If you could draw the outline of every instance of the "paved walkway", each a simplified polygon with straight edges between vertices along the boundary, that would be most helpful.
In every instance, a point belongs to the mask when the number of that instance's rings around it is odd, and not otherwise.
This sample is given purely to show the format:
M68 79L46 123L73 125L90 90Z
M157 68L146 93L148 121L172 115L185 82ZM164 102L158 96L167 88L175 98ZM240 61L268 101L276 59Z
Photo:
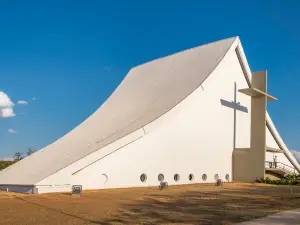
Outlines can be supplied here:
M262 218L250 221L248 221L236 224L237 225L299 225L300 223L300 207L299 209L288 211L287 211L280 213L273 214L269 216Z

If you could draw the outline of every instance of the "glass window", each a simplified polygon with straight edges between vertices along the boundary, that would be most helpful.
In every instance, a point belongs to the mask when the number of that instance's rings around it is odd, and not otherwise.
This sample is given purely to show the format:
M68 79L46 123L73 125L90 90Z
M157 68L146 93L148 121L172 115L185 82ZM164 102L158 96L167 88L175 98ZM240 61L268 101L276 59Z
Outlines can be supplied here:
M159 174L158 177L158 179L160 182L164 181L164 175L163 174Z
M194 180L194 175L193 174L189 174L189 179L190 181Z
M174 177L174 179L176 182L179 181L180 177L179 174L175 174Z
M141 174L140 178L141 182L146 182L147 178L146 174Z

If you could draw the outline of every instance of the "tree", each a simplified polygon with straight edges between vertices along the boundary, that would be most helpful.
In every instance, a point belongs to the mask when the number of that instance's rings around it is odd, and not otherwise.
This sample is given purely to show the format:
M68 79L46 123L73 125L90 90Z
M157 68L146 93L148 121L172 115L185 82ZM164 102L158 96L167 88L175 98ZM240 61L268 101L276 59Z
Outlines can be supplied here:
M28 148L27 155L28 156L32 155L31 154L35 153L35 150L34 150L30 148Z
M23 159L23 153L19 152L17 152L16 154L15 152L13 159L14 157L14 161L19 161Z
M13 164L15 162L13 161L0 161L0 171Z

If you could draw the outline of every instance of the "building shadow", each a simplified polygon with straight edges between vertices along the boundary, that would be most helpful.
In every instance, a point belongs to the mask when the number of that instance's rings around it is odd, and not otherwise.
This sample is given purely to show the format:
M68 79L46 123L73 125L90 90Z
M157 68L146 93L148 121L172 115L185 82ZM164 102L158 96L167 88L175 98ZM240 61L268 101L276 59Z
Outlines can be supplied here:
M95 221L89 219L83 218L85 217L78 216L74 214L67 213L61 210L56 209L48 205L48 206L46 205L35 203L24 198L19 197L15 197L15 199L17 199L31 205L37 206L44 209L45 210L53 211L53 212L66 216L76 219L78 219L86 223L93 224L102 224L101 222Z
M221 105L226 106L224 107L232 108L232 109L246 113L248 113L248 108L237 103L230 101L232 102L222 99L220 99Z
M243 106L238 102L237 101L237 85L235 81L234 83L234 90L233 101L229 101L224 99L220 99L220 101L221 105L229 108L233 109L233 117L234 121L233 126L233 149L237 148L236 147L236 115L237 111L244 112L244 113L248 113L248 108L244 106Z
M278 211L278 209L283 210L287 210L292 208L292 203L285 199L274 197L268 195L270 188L258 188L254 187L249 189L252 196L256 194L261 195L265 193L266 198L261 198L245 197L246 191L224 189L220 187L219 191L212 192L190 191L176 195L168 194L168 190L161 191L161 194L149 194L145 195L144 199L138 202L121 206L119 210L112 218L99 222L103 225L124 224L195 224L212 225L231 224L248 220L259 218Z

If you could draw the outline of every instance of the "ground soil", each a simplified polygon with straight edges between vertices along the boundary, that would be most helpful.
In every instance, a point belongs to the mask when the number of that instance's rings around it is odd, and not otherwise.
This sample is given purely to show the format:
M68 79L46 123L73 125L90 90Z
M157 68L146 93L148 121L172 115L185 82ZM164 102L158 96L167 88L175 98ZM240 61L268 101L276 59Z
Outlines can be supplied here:
M0 224L53 225L59 224L70 225L95 224L110 225L121 224L191 224L220 224L227 225L264 216L272 213L295 208L300 207L300 187L282 186L277 186L257 184L226 183L221 187L217 187L212 184L203 184L172 186L165 190L159 190L155 187L149 188L114 189L105 190L89 191L84 192L82 197L75 197L68 193L33 195L18 194L5 192L0 192Z

